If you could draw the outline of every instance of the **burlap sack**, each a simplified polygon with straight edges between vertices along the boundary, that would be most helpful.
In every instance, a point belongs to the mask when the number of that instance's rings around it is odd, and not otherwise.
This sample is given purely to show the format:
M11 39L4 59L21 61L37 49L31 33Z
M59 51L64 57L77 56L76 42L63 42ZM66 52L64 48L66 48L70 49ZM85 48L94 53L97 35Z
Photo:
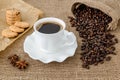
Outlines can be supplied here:
M98 9L102 11L111 17L112 17L112 21L109 25L108 29L113 30L117 28L118 21L120 18L120 0L79 0L79 1L73 4L72 9L73 15L74 13L74 9L78 7L79 5L84 4L90 7Z

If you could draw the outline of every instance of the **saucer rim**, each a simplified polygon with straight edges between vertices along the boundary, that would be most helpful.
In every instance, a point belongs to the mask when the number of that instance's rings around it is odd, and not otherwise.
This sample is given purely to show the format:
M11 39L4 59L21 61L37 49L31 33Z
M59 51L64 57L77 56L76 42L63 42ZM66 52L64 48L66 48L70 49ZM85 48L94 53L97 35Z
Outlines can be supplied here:
M40 58L40 57L34 57L34 56L32 56L33 53L32 52L31 53L29 49L26 49L28 47L26 46L26 42L28 45L29 43L28 44L26 40L28 40L28 39L33 39L29 37L33 37L34 32L32 34L26 37L25 41L24 41L24 50L31 58L35 60L38 60L44 63L50 63L50 62L54 62L55 61L55 62L62 62L67 59L68 57L71 57L74 56L75 52L78 46L77 43L76 39L75 39L75 41L73 45L71 45L72 47L69 46L70 48L75 49L72 52L74 53L68 54L66 53L66 55L64 55L62 57L59 57L59 58L52 58L50 59L50 58L46 58L46 60L43 60L43 58ZM45 53L44 51L41 52ZM49 53L46 53L49 54ZM54 51L53 52L54 53ZM74 34L73 34L74 35ZM76 38L76 37L75 37ZM69 49L68 49L69 50ZM63 57L64 56L64 57ZM60 58L60 59L59 59Z

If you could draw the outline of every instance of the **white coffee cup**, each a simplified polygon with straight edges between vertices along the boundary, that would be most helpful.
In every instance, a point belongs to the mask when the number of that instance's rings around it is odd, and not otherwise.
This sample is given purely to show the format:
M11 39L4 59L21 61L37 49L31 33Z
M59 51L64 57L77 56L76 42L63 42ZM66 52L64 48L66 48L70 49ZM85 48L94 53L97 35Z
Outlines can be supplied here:
M49 18L44 18L40 19L34 24L34 28L35 40L35 44L38 46L40 46L40 49L44 51L49 51L47 52L52 51L58 50L64 47L64 46L68 46L73 45L75 41L75 37L73 33L71 32L67 32L66 30L67 34L65 34L65 31L66 25L64 21L60 19L52 17L47 17ZM45 23L48 22L55 23L53 22L60 24L62 27L63 28L59 31L55 33L49 34L42 33L37 30L38 27L41 27L38 25Z

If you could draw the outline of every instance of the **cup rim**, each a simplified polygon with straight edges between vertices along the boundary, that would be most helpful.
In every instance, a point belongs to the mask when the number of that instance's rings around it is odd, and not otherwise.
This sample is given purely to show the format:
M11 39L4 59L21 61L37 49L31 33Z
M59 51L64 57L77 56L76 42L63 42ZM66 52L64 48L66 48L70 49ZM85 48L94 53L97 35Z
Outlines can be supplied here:
M60 33L64 30L65 30L66 26L65 22L61 19L53 17L48 17L40 19L39 20L35 22L33 27L35 32L36 32L42 35L56 35ZM55 33L48 34L40 32L36 29L38 25L42 24L43 23L46 22L52 22L50 23L55 22L59 24L63 27L62 30L59 31Z

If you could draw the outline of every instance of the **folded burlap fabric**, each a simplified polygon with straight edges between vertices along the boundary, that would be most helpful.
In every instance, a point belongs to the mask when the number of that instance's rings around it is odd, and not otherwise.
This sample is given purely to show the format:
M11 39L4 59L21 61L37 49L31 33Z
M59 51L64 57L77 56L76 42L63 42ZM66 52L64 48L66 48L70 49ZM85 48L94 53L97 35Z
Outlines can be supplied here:
M0 0L0 2L2 2L0 6L0 51L4 50L15 41L23 35L32 28L33 24L40 18L43 16L43 12L41 10L34 7L26 3L22 0L10 0L12 1L6 0ZM11 39L7 38L4 38L1 34L2 30L6 29L6 27L7 29L9 25L6 23L5 13L7 9L13 9L11 8L15 8L19 10L20 10L22 18L22 21L28 22L30 25L30 27L26 29L23 33L20 34L16 37Z

